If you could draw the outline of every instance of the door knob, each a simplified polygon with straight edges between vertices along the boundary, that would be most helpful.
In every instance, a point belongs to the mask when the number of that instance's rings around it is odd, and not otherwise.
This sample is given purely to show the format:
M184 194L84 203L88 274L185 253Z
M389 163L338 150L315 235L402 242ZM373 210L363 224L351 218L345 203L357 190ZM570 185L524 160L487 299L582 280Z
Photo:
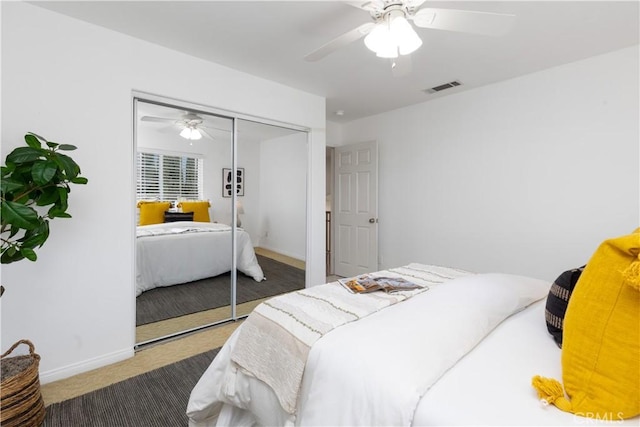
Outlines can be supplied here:
M373 223L372 224L376 222L376 219L374 218L370 218L369 221L369 223Z

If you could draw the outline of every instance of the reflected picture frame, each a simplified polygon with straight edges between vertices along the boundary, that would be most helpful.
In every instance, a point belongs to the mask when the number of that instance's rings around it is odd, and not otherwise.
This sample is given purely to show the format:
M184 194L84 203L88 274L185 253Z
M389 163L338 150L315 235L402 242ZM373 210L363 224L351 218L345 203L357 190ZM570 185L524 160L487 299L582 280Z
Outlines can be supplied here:
M236 168L236 176L233 180L232 173L232 168L222 168L222 196L224 197L231 198L233 189L235 186L236 196L244 196L244 190L245 172L244 168Z

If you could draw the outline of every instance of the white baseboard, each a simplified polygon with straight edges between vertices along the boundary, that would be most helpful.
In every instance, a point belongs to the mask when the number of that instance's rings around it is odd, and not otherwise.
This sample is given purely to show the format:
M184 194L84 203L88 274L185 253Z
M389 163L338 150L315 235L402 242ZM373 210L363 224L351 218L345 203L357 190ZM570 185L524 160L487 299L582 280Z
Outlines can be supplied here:
M121 361L133 357L135 352L133 348L128 348L111 353L63 367L43 372L39 375L41 384L45 384L63 379Z

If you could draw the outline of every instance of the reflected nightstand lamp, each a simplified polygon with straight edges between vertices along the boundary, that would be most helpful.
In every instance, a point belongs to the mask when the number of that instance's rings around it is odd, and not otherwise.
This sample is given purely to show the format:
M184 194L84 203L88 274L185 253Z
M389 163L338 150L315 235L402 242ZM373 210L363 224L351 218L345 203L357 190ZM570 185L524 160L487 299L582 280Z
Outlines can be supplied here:
M241 225L240 215L245 213L242 202L239 199L236 203L237 222L237 226L240 227Z

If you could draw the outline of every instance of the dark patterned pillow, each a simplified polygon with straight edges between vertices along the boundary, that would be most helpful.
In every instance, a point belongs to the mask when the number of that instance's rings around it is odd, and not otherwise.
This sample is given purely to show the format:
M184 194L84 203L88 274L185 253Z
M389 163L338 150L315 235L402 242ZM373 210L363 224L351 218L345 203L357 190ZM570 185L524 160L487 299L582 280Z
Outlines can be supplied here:
M546 302L545 317L547 328L549 332L558 346L562 347L563 322L570 297L581 274L585 267L586 266L566 271L561 274L551 286Z
M172 212L166 211L164 214L164 222L166 223L170 222L183 221L193 221L194 213L195 212Z

